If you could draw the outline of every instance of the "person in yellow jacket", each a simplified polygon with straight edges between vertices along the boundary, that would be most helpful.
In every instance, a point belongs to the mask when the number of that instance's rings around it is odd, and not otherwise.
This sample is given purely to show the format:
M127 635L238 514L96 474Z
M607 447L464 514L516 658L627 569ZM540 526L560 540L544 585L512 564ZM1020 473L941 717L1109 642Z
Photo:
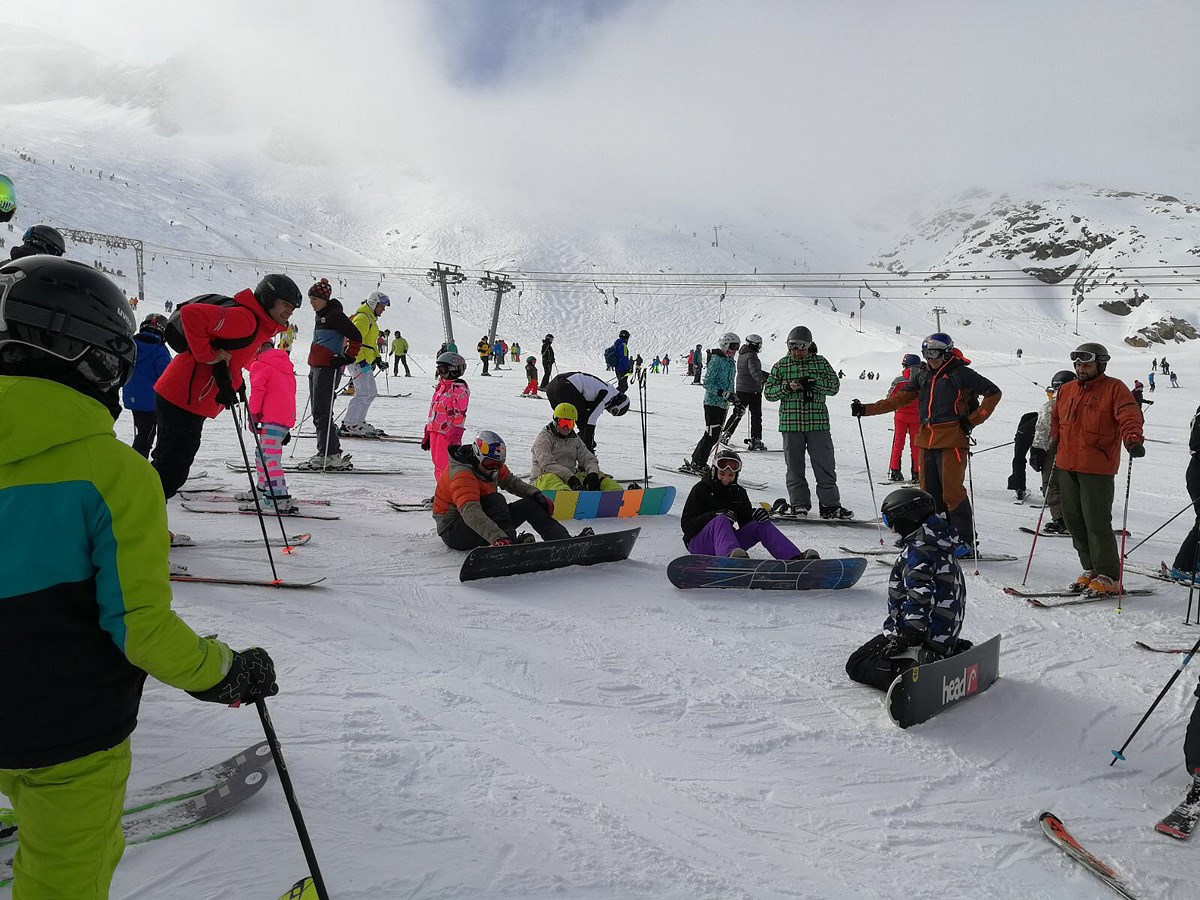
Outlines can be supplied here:
M406 356L409 346L409 342L403 337L401 333L397 330L391 344L391 351L393 355L393 375L398 377L398 369L402 363L407 377L411 377L411 373L408 366Z
M135 320L123 292L92 266L42 255L0 265L0 454L0 520L7 524L0 548L0 655L6 667L0 694L5 726L0 731L0 790L13 806L20 831L13 867L13 900L104 900L124 848L121 817L130 764L130 736L136 725L143 685L148 674L203 701L250 703L277 692L273 662L260 647L236 653L220 640L201 638L171 610L166 513L158 478L150 464L113 434L118 391L133 369Z
M349 367L354 391L339 432L340 436L363 437L378 437L384 433L366 422L367 413L378 392L375 381L375 370L386 371L386 363L380 356L378 345L380 335L378 320L390 303L390 299L385 293L373 292L354 314L351 321L361 334L362 344L354 364Z

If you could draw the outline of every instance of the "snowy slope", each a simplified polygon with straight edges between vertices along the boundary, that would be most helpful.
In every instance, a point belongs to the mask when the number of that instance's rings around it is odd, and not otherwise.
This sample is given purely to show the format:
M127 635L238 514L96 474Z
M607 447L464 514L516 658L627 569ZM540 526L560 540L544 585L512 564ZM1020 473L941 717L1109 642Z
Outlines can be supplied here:
M337 898L456 897L1098 897L1096 884L1038 837L1036 813L1052 807L1085 843L1135 880L1146 896L1190 897L1200 873L1194 854L1150 829L1184 792L1181 745L1193 684L1183 677L1116 769L1106 764L1177 663L1133 648L1134 639L1189 646L1193 632L1181 625L1187 592L1155 582L1154 597L1064 610L1033 610L999 590L1020 580L1036 510L1010 505L1006 449L976 456L972 477L984 546L1023 557L970 576L965 636L1003 635L1002 680L986 694L908 733L891 726L876 693L846 681L843 660L883 622L885 569L872 564L857 588L831 595L683 594L665 582L665 563L682 551L677 513L647 521L629 562L461 586L458 555L444 550L425 515L392 513L384 499L428 496L431 466L415 445L346 444L359 461L398 461L406 473L396 478L292 476L297 494L330 497L341 520L285 522L315 539L277 564L283 573L326 573L327 586L303 593L177 585L177 609L199 631L272 650L284 692L270 705L328 882ZM320 172L258 157L255 143L156 133L143 113L78 99L24 107L21 134L6 130L0 169L16 178L23 202L17 228L41 219L196 252L304 261L296 280L359 264L430 265L436 258L474 268L628 272L766 270L830 270L823 257L784 258L797 239L746 227L715 249L701 227L542 227L478 215L454 224L443 206L406 211L406 231L393 233L336 208L328 195L291 192ZM869 480L849 399L881 397L884 386L856 380L859 369L896 373L898 357L932 328L931 301L871 300L864 325L795 291L746 296L647 290L620 296L619 318L598 294L532 291L508 306L502 329L533 349L544 330L557 333L562 364L598 369L599 349L623 323L634 330L636 350L677 352L728 329L765 335L764 360L778 358L786 329L802 320L849 379L831 405L844 504L866 515L886 490ZM1088 306L1075 337L1066 287L1048 287L1036 302L1010 297L954 306L943 324L1006 393L995 417L977 433L982 446L1005 443L1075 342L1098 335L1115 350L1111 373L1132 381L1162 349L1135 350L1119 343L1131 324ZM276 897L304 868L281 793L273 785L225 821L126 852L113 893L120 898ZM134 739L134 787L199 768L258 738L254 713L215 707L151 682ZM1184 389L1159 389L1148 412L1149 455L1134 468L1129 527L1138 540L1183 505L1188 428L1200 366L1191 345L1167 348ZM519 469L549 407L516 399L523 379L511 369L501 378L473 378L469 427L500 429ZM699 436L700 394L675 373L650 379L649 462L679 460ZM162 251L148 256L147 312L165 299L252 285L255 267L234 261L206 272ZM414 341L414 358L428 369L441 321L427 282L382 286L413 301L388 314ZM634 415L600 425L600 459L621 477L642 474L641 433ZM433 384L419 373L400 383L413 397L377 400L370 420L395 433L419 430ZM197 549L173 554L197 573L269 573L262 550ZM258 534L254 518L192 514L171 503L171 525L200 539ZM239 454L228 420L210 422L196 467L240 488L223 463ZM1058 584L1078 570L1068 541L1040 540L1029 584ZM799 543L836 556L838 543L875 544L872 529L794 526ZM487 325L488 298L465 284L456 303L461 344ZM776 454L749 457L746 476L768 481L762 499L784 494L782 459ZM1133 555L1142 564L1170 558L1186 529L1181 518ZM889 421L862 422L874 481L886 467ZM88 246L71 254L131 273L131 258ZM908 267L929 269L946 250L938 239L909 252ZM340 289L355 301L379 284L361 274ZM1157 296L1158 313L1189 314L1188 306ZM686 491L690 480L654 473Z

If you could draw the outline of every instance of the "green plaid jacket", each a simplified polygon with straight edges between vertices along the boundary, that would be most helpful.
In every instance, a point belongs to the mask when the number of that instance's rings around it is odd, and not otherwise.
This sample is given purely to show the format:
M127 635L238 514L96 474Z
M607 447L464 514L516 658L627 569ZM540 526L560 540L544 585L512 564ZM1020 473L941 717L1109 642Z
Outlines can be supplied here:
M778 361L772 368L764 387L764 395L767 400L780 402L778 431L783 432L812 431L828 431L830 427L829 416L825 397L836 395L840 389L840 382L830 363L818 353L797 361L788 356ZM790 392L786 385L788 381L801 379L807 377L815 380L812 401L804 401L804 392Z

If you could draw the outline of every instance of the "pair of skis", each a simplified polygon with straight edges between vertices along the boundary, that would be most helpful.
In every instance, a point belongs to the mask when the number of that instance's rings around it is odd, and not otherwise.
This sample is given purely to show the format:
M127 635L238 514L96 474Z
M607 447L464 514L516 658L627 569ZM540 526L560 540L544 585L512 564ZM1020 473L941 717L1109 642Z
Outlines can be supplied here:
M1046 591L1029 591L1015 587L1004 587L1004 594L1025 599L1029 605L1038 608L1050 608L1094 603L1121 597L1150 595L1154 593L1154 589L1125 589L1120 595L1112 593L1087 591L1073 592L1068 590Z

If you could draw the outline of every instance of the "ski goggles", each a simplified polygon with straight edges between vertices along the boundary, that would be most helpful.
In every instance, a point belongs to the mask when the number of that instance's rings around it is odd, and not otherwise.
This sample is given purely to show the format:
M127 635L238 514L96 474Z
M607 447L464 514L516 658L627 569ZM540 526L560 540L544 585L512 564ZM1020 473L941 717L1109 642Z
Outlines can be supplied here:
M497 472L504 464L504 460L486 456L479 459L479 465L482 470L489 472Z
M567 418L558 418L556 421L558 427L573 430L577 422L573 419Z
M948 348L932 348L922 349L922 354L923 358L930 361L939 359L950 355L952 351Z
M1099 361L1107 361L1108 357L1102 357L1091 351L1072 351L1069 358L1073 362L1089 363Z
M789 350L807 350L811 347L813 342L801 340L791 340L786 342Z
M714 466L718 472L729 472L736 473L740 471L742 465L740 460L728 457L716 459Z

